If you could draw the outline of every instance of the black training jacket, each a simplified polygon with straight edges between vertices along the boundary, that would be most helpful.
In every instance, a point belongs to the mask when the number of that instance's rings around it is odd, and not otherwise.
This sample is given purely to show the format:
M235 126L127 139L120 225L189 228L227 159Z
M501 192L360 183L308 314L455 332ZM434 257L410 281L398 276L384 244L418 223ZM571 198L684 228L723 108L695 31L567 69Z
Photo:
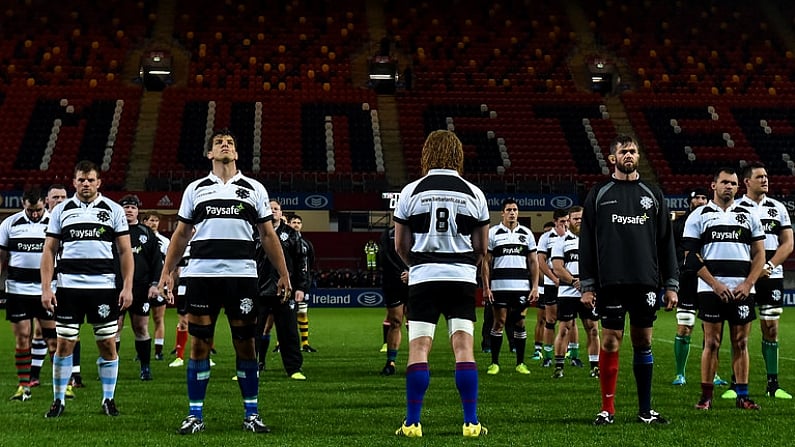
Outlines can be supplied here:
M624 181L612 178L595 186L589 193L585 201L580 236L579 259L580 279L584 291L597 290L602 287L616 285L643 285L653 287L663 286L674 290L678 290L678 272L672 227L667 205L659 188L640 180Z
M281 245L293 290L308 292L310 287L305 246L299 233L286 224L280 223L275 229ZM275 296L279 293L276 288L279 277L278 271L269 262L261 245L259 235L255 233L256 249L256 257L258 276L259 296Z

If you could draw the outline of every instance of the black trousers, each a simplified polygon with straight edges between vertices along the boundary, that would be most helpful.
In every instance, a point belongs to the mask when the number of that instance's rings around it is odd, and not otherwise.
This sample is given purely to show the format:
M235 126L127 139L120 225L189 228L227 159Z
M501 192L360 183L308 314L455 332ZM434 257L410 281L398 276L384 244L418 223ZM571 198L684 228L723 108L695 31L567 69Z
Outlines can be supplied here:
M281 303L280 296L261 296L259 314L257 325L257 334L256 338L258 341L263 333L268 315L272 313L281 355L285 371L289 376L302 370L303 358L300 346L300 338L297 325L296 304L293 299Z

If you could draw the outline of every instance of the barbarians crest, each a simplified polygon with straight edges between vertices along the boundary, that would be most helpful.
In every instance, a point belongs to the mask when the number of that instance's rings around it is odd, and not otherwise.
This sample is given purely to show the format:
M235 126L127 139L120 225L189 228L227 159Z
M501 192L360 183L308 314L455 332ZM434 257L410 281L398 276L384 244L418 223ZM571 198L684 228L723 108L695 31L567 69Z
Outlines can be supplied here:
M748 222L748 218L745 214L739 213L738 213L735 218L737 223L741 224L742 225L746 224Z
M107 318L110 314L110 306L106 304L102 304L98 306L98 315L103 318Z
M246 315L252 312L254 305L253 300L250 298L242 298L240 304L240 309L242 314Z
M742 305L737 308L739 318L744 319L745 319L749 316L750 312L749 306L747 305Z
M109 211L101 210L97 212L97 219L101 222L106 222L110 220L110 216L108 212Z
M652 198L647 196L643 196L640 200L640 205L646 210L652 208L654 202L653 202Z
M242 188L238 188L236 191L236 194L238 198L242 199L246 199L250 196L250 192L246 189Z
M651 291L646 294L646 298L648 306L652 307L656 304L657 300L657 295L655 292Z

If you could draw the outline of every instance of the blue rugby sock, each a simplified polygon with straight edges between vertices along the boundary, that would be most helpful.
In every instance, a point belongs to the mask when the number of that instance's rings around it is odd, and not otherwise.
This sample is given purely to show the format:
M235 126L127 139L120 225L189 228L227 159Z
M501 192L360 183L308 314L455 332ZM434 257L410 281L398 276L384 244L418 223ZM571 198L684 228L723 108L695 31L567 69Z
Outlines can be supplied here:
M428 363L415 363L407 367L406 376L406 396L407 402L406 425L411 425L420 422L420 416L424 400L424 396L429 386L430 378Z

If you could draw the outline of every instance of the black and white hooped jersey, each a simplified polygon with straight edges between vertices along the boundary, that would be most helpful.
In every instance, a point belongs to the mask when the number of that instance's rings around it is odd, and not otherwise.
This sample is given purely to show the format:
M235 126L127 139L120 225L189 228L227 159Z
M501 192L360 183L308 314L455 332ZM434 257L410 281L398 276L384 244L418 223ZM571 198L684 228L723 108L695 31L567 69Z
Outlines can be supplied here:
M579 277L579 237L568 231L563 236L556 239L551 251L550 260L561 259L563 262L564 267L575 279ZM571 285L561 283L558 289L558 297L581 297L581 292Z
M41 296L41 288L40 265L46 233L50 218L50 214L46 210L38 222L31 221L24 210L7 217L0 225L0 248L8 253L8 268L5 288L6 292L12 294Z
M157 238L159 246L159 249L162 255L163 259L165 259L170 243L170 239L158 232L154 232Z
M534 255L537 249L534 235L530 229L522 225L517 225L512 231L501 222L489 229L489 235L488 250L492 258L492 265L490 271L490 286L492 291L520 291L527 292L531 289L530 284L530 274L527 256Z
M408 226L413 236L413 243L410 254L409 286L430 281L458 281L476 284L477 266L477 259L472 246L471 235L473 230L489 224L490 217L485 197L478 187L462 178L455 170L439 169L432 169L423 177L405 186L401 192L394 213L394 221Z
M770 260L774 256L776 251L779 246L779 238L782 231L788 229L792 229L792 223L788 212L784 204L777 200L767 197L764 198L761 203L755 202L746 195L739 201L739 205L748 209L759 217L765 233L765 242L766 260ZM772 272L769 278L774 279L779 279L784 277L783 265L778 265Z
M237 172L226 184L212 173L191 183L184 192L177 219L194 226L195 232L191 240L191 253L190 268L183 270L182 277L257 277L253 228L257 224L272 221L272 216L268 193L262 184Z
M177 295L181 296L185 296L186 285L187 283L186 278L190 275L187 275L190 264L190 256L191 246L189 242L185 249L182 257L178 263L179 271L179 278L177 286Z
M539 236L538 247L538 254L542 254L546 256L546 262L550 269L552 269L551 256L552 248L560 236L556 232L555 228L553 228ZM543 279L543 286L555 286L554 281L550 278L542 273Z
M62 249L58 259L57 278L58 287L93 289L111 289L116 288L114 262L114 243L118 237L129 235L129 229L123 208L115 202L99 194L92 203L84 203L75 195L56 206L51 213L47 236L59 239Z
M682 242L686 251L697 250L701 255L707 268L714 277L731 289L740 284L749 275L751 268L751 246L753 242L764 240L765 234L759 218L748 209L735 202L724 211L711 201L692 212L686 221ZM698 292L711 292L712 288L700 277L698 283Z

